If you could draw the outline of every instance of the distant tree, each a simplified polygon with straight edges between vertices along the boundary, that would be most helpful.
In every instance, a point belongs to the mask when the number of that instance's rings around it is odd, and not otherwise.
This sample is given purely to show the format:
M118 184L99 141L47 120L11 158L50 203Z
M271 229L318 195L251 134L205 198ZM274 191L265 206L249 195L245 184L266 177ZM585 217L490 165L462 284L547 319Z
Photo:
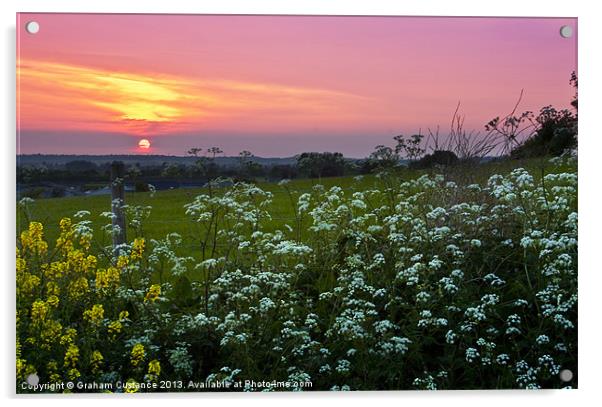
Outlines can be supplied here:
M191 172L191 176L197 176L206 177L208 170L208 157L201 155L203 149L194 147L188 150L188 154L196 158L194 165Z
M376 169L385 169L392 168L398 165L400 160L400 156L395 150L390 147L383 145L376 146L374 151L370 154L369 159L371 162L369 165Z
M250 151L244 150L239 153L239 164L242 178L249 177L253 178L258 175L261 171L261 165L253 160L254 155Z
M460 162L457 156L454 152L446 150L434 150L432 154L427 154L418 160L410 163L409 166L410 168L421 169L431 168L435 166L450 166Z
M367 158L358 162L358 172L361 174L369 174L374 172L378 170L379 166L378 167L378 162L370 157Z
M218 147L211 147L206 150L206 155L201 155L202 150L204 149L195 147L188 150L188 154L192 156L196 157L195 166L193 170L193 175L197 175L206 178L210 179L215 178L218 174L218 167L215 161L216 156L224 152Z
M131 180L135 182L142 174L142 170L139 163L136 163L136 165L128 167L126 173L126 177Z
M172 163L167 163L163 169L161 175L166 178L181 178L184 172L184 167L178 164Z
M48 177L49 171L46 166L17 166L17 182L22 183L27 183L38 182Z
M297 165L301 173L311 178L317 178L333 176L339 176L344 174L347 164L342 153L336 152L326 152L322 153L314 152L305 152L297 156Z
M98 168L96 164L93 162L85 160L74 160L66 163L65 166L66 170L70 172L95 172Z
M322 172L322 176L329 177L336 176L340 176L344 175L347 168L348 164L344 157L342 153L338 152L327 152L322 154L322 158L324 162Z
M269 176L271 179L275 179L279 180L284 179L293 179L299 177L299 170L297 166L286 164L279 164L269 167Z

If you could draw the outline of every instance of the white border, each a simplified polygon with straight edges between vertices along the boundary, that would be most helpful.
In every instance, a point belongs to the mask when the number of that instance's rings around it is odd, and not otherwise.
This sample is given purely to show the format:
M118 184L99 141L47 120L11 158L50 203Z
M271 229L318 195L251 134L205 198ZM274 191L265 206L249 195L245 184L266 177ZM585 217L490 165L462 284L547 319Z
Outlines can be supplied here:
M0 99L3 130L1 141L3 186L6 192L2 202L2 241L0 245L4 267L2 271L2 320L5 325L1 335L3 362L0 371L0 386L7 401L26 405L83 403L97 405L107 403L129 403L132 398L91 396L60 398L14 398L14 318L15 152L15 12L24 12L214 13L219 14L332 14L369 15L531 16L579 17L580 138L579 143L580 178L579 319L579 390L530 392L500 391L419 393L415 392L372 392L341 394L318 393L301 395L291 394L252 395L234 394L183 394L174 398L201 403L226 403L263 406L267 403L305 405L323 400L327 403L364 404L374 401L399 405L477 405L506 406L511 403L532 403L563 406L585 404L594 400L599 386L601 361L600 350L602 281L597 256L602 239L598 235L602 229L598 207L601 197L598 175L601 171L602 134L599 108L602 104L600 45L596 39L602 38L600 15L596 13L594 1L545 1L499 0L495 2L460 0L437 0L408 2L379 0L223 0L219 1L151 0L128 2L121 0L90 0L86 1L52 0L2 0L0 4L3 37L0 64L3 95ZM174 395L147 395L135 399L144 403L165 404Z

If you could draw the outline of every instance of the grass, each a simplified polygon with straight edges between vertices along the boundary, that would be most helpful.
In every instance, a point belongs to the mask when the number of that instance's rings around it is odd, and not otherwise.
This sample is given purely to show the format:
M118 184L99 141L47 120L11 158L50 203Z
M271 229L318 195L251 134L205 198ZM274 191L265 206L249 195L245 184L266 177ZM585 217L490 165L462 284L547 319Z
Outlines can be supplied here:
M165 237L169 233L178 233L184 237L185 246L194 247L195 225L185 213L184 205L193 201L195 196L207 192L206 188L192 188L158 191L153 195L148 192L126 192L125 200L128 205L134 206L139 205L152 206L150 217L144 222L144 235L148 238L156 239ZM89 218L93 223L95 231L95 238L102 242L109 243L108 238L104 237L100 227L108 223L108 219L101 216L103 212L110 211L111 201L109 194L102 196L89 196L54 198L36 200L28 209L29 220L42 222L45 226L45 235L47 240L53 242L58 236L58 223L62 217L71 217L80 210L88 210L91 214ZM291 181L288 185L289 189L299 194L310 191L313 186L319 183L328 188L336 185L346 189L363 190L377 185L381 182L375 176L366 176L360 182L351 177L341 177L325 178L321 180L313 179L304 179ZM294 220L294 214L288 194L283 187L275 183L259 182L258 186L265 190L274 193L273 201L269 209L273 218L271 226L276 229ZM27 227L26 217L23 210L18 208L17 227L18 233Z
M159 239L174 231L184 237L180 255L189 255L197 258L198 241L194 238L199 235L196 225L185 213L184 205L193 201L195 196L207 192L206 188L190 188L158 191L153 195L148 192L126 192L126 203L131 206L139 205L152 207L150 217L144 221L144 236L149 239ZM105 246L111 243L99 228L108 223L108 219L101 216L103 212L110 211L111 200L109 195L39 199L29 207L27 217L21 208L17 209L17 229L18 233L27 227L27 219L42 222L45 226L45 238L52 243L58 236L58 223L62 217L71 217L80 210L88 210L91 214L88 219L93 222L96 240ZM475 167L453 169L445 174L451 180L464 184L471 183L485 183L492 174L498 173L505 174L518 167L524 167L536 175L547 173L551 167L546 157L537 159L491 162ZM349 192L365 190L371 188L384 188L386 182L373 175L367 175L358 180L352 176L317 179L299 179L291 181L288 185L288 189L294 192L294 200L299 195L310 190L315 184L321 184L327 188L338 186ZM276 230L294 222L294 210L285 188L275 183L259 182L258 187L273 193L273 201L268 209L272 217L272 222L268 225L268 229ZM415 178L430 171L422 171L402 169L388 182L398 182ZM130 235L128 239L135 237Z

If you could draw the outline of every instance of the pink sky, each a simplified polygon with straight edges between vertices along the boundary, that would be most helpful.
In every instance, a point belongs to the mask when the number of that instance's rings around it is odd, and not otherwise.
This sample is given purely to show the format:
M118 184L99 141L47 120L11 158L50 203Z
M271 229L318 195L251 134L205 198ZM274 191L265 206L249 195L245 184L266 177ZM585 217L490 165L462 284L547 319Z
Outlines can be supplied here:
M565 40L558 34L561 25L570 25L577 31L577 19L499 18L354 17L37 14L18 14L18 111L19 153L96 154L141 153L136 146L141 137L152 141L151 153L183 155L192 147L220 146L228 156L247 149L260 156L289 156L305 151L339 151L348 156L365 157L378 144L391 144L394 134L411 134L441 125L441 133L445 135L455 106L460 99L467 129L481 130L489 119L510 112L522 88L525 93L520 109L536 111L545 105L567 108L574 93L568 82L571 72L576 69L576 36ZM39 21L40 33L31 36L23 29L27 21Z

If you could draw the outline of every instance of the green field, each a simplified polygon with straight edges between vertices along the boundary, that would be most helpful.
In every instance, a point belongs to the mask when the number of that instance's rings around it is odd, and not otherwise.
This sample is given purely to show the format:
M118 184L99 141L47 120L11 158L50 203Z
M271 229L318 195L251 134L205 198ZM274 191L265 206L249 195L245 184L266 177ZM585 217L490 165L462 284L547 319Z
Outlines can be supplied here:
M132 206L152 206L151 214L144 222L144 234L146 238L153 239L163 238L169 233L178 233L184 238L185 246L189 248L186 254L194 256L196 226L185 213L184 205L193 201L194 197L207 192L206 188L190 188L159 191L153 194L146 192L126 192L126 204ZM101 216L102 212L110 211L111 199L109 195L97 196L71 197L36 200L28 209L30 220L39 221L45 225L45 237L52 243L58 236L58 223L62 217L71 217L77 212L85 209L92 214L87 218L93 222L95 229L95 238L102 241L110 242L98 228L108 223L107 218ZM290 182L288 186L295 196L310 191L313 185L321 184L328 188L336 185L350 191L363 190L373 187L377 187L383 183L373 176L367 176L360 180L349 177L338 177L321 179L303 179ZM259 182L258 187L273 194L273 201L269 209L273 220L270 225L275 229L293 220L294 215L289 196L284 187L275 183ZM18 232L26 228L25 215L24 211L18 208ZM135 236L128 235L128 241Z
M146 192L126 192L126 204L130 206L148 206L152 207L149 217L144 221L143 234L147 239L160 239L173 232L180 234L184 238L180 254L197 257L198 241L198 230L191 217L186 215L184 205L192 202L196 195L207 193L206 188L190 188L158 191L153 194ZM38 221L45 225L45 236L49 242L55 241L58 236L58 222L64 217L71 217L80 210L90 211L90 216L85 218L93 222L96 241L108 245L110 241L99 228L108 223L107 218L101 216L102 212L110 211L111 199L109 195L97 196L69 197L41 199L28 206L27 213L21 208L17 208L17 229L19 233L26 228L27 220ZM355 177L351 176L316 179L296 179L286 185L295 201L300 194L311 191L313 186L320 184L327 188L338 185L349 194L358 191L385 188L393 183L399 183L435 171L424 171L401 169L386 179L370 175ZM546 173L552 168L547 158L518 161L506 161L486 163L477 167L457 168L445 174L447 178L460 184L485 183L490 175L497 173L508 173L514 168L523 167L535 173ZM276 230L294 222L294 211L289 194L283 186L272 182L257 182L260 188L273 194L273 200L268 210L273 220L267 226L269 230ZM130 233L126 239L131 240L134 236Z

